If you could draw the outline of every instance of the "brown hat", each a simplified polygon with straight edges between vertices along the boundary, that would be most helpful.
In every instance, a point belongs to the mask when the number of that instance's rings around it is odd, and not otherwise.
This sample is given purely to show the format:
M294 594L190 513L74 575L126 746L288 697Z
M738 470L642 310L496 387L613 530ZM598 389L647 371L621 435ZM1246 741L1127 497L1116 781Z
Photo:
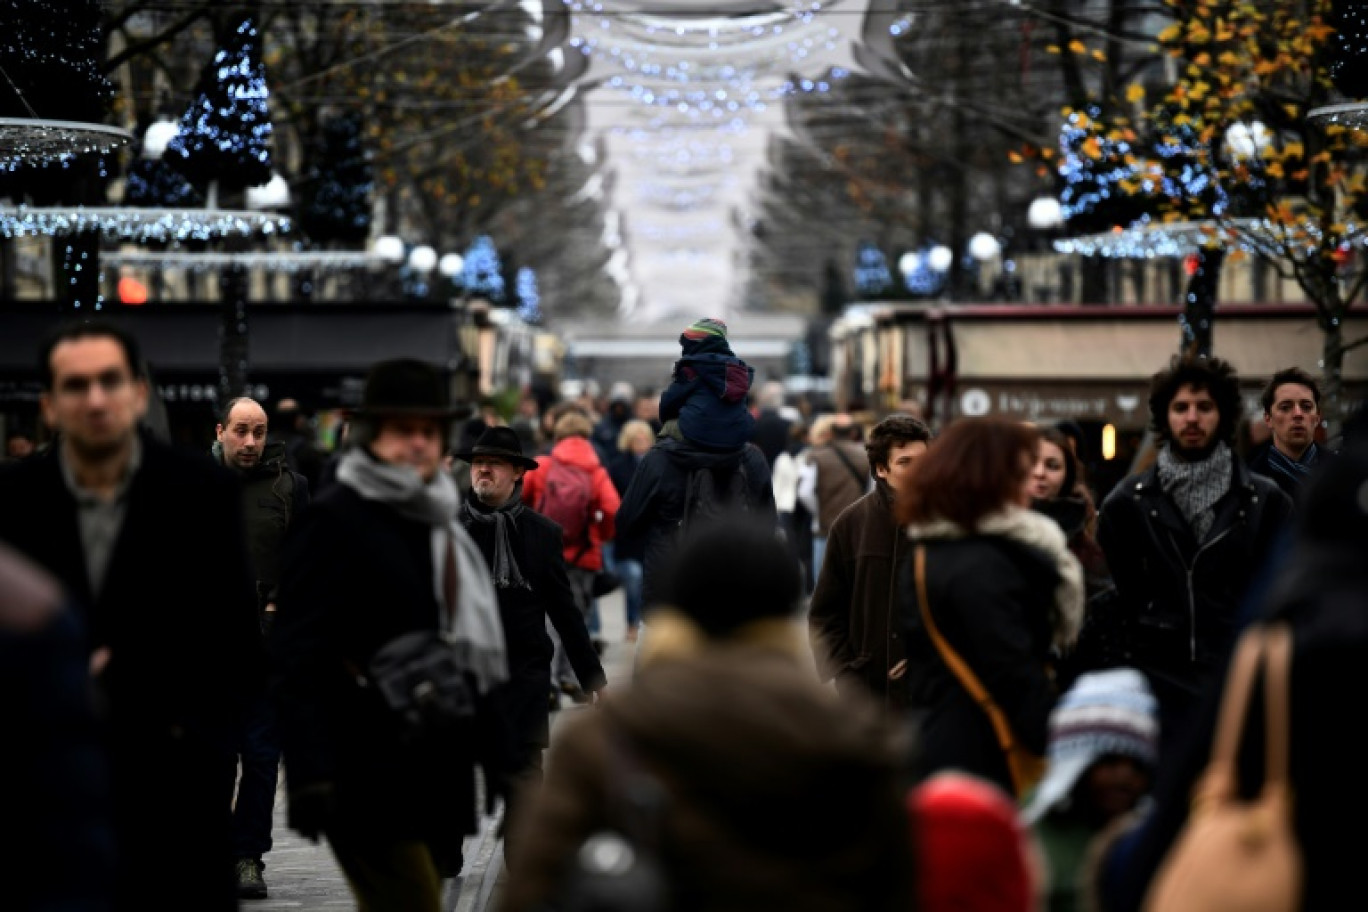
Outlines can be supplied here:
M366 378L360 408L350 411L350 417L372 418L388 416L432 417L444 420L470 415L471 409L464 405L452 406L449 402L446 385L438 371L428 363L416 359L402 358L379 362L372 366Z
M489 428L481 434L469 451L453 453L454 458L470 463L477 457L483 456L503 459L519 467L530 470L538 468L538 462L523 454L520 439L515 431L506 426L495 426Z

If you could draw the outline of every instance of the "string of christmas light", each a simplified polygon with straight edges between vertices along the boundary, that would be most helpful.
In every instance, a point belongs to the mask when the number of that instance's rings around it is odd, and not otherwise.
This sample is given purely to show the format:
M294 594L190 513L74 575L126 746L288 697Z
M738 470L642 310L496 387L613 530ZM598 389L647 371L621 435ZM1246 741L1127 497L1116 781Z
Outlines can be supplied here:
M217 272L226 268L237 268L255 271L290 273L305 271L339 271L384 265L386 260L369 251L248 251L236 252L144 251L118 251L101 252L102 264L113 267L168 270L186 270L198 273Z
M263 212L226 210L133 208L129 207L52 207L0 206L0 235L9 238L32 236L65 236L88 233L97 233L110 240L173 242L204 241L228 237L275 236L292 231L292 220L287 216Z
M13 170L19 165L49 163L83 155L106 155L123 147L132 141L132 134L123 129L102 124L20 118L0 118L0 169Z
M517 315L525 322L532 324L540 323L542 316L540 305L540 295L535 271L530 267L524 266L518 270L516 278L516 290L518 301Z

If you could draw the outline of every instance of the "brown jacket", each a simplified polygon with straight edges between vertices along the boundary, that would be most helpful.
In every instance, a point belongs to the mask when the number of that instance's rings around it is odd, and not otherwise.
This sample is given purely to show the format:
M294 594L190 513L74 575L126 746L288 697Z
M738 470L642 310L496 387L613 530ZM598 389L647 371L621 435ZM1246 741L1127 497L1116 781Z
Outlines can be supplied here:
M903 681L890 681L889 674L906 656L894 590L897 561L909 552L908 542L893 518L891 490L883 485L861 498L839 516L830 530L825 560L810 603L808 622L811 644L822 681L834 679L843 696L857 688L895 709L907 705Z
M818 517L819 535L826 536L841 512L867 492L870 481L868 461L863 445L849 441L835 441L812 449L810 458L817 467L816 496L819 509Z
M543 789L528 799L512 825L522 830L502 908L506 912L538 909L560 893L563 876L585 836L614 823L613 809L622 807L622 759L611 739L617 734L633 753L632 766L646 770L664 788L660 853L674 907L704 912L905 910L911 908L907 875L910 864L908 824L899 787L900 747L888 724L870 703L851 705L818 684L797 653L758 645L708 642L703 654L684 658L662 657L642 669L630 688L609 696L598 708L569 721L554 739Z

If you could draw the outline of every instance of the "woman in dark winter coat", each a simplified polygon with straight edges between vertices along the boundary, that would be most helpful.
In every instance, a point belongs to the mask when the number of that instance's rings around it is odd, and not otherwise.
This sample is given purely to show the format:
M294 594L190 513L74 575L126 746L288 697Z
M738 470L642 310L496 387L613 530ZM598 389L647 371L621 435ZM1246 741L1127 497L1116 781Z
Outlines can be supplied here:
M888 912L913 908L909 885L909 845L900 787L901 739L871 701L843 701L813 676L796 615L800 597L799 565L768 522L732 516L723 524L688 534L661 586L671 609L656 609L633 685L567 723L551 750L544 789L527 804L521 824L528 836L510 860L519 876L508 880L502 912L580 908L687 909L699 912L784 909L788 912ZM656 890L624 896L611 906L598 904L575 874L587 838L615 829L649 842L663 877ZM641 886L651 883L631 876L606 879Z
M1020 423L997 419L963 419L950 426L923 458L898 506L914 547L913 558L901 567L902 614L907 636L909 706L921 716L921 742L916 772L923 777L950 767L979 775L1020 796L1028 783L1014 782L1005 753L986 710L971 693L980 684L1005 717L1012 739L1037 757L1045 752L1048 718L1057 696L1048 668L1052 655L1071 646L1081 625L1084 602L1082 569L1067 547L1064 534L1054 522L1028 509L1030 473L1039 443L1036 430ZM964 662L978 683L967 682L953 667L950 650ZM924 586L916 579L921 566Z
M1066 435L1060 430L1051 427L1040 429L1040 445L1030 478L1031 508L1056 521L1066 535L1069 549L1084 568L1087 595L1090 597L1112 586L1104 555L1094 536L1097 517L1097 510L1086 487L1081 481L1077 459Z

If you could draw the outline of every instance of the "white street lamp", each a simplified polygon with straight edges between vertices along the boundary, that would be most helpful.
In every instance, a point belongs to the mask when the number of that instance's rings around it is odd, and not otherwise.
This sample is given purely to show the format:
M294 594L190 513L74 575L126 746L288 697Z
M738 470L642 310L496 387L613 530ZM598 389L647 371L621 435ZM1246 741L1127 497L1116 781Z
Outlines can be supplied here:
M421 273L429 273L438 265L438 255L433 247L426 245L421 245L413 248L408 257L408 264L411 269Z
M927 263L931 270L937 273L943 273L949 270L953 262L953 252L947 247L943 245L937 245L930 250L928 254Z
M176 121L166 120L159 120L150 124L144 135L141 153L142 159L155 160L161 158L171 140L177 136L180 130L179 125Z
M969 239L968 250L972 258L980 262L987 262L997 258L1001 251L1001 244L994 236L986 232L978 232Z
M1033 228L1040 230L1046 230L1059 227L1064 222L1062 207L1058 200L1051 196L1042 196L1032 201L1028 210L1027 216L1028 224Z
M1262 122L1255 121L1249 124L1236 122L1227 129L1225 139L1227 149L1235 160L1243 160L1263 155L1271 147L1273 137Z
M455 278L463 273L464 267L464 259L461 254L455 253L449 253L442 256L438 263L438 269L441 274L448 278Z
M376 239L373 248L374 254L387 264L396 265L402 263L405 258L405 251L403 242L399 237L392 235L385 235Z
M273 172L272 176L268 182L258 187L247 188L245 192L245 204L249 210L278 210L288 208L291 204L292 198L289 184L279 173Z
M922 258L920 254L914 251L910 251L903 254L898 261L898 266L899 270L904 277L909 276L917 272L922 263Z

